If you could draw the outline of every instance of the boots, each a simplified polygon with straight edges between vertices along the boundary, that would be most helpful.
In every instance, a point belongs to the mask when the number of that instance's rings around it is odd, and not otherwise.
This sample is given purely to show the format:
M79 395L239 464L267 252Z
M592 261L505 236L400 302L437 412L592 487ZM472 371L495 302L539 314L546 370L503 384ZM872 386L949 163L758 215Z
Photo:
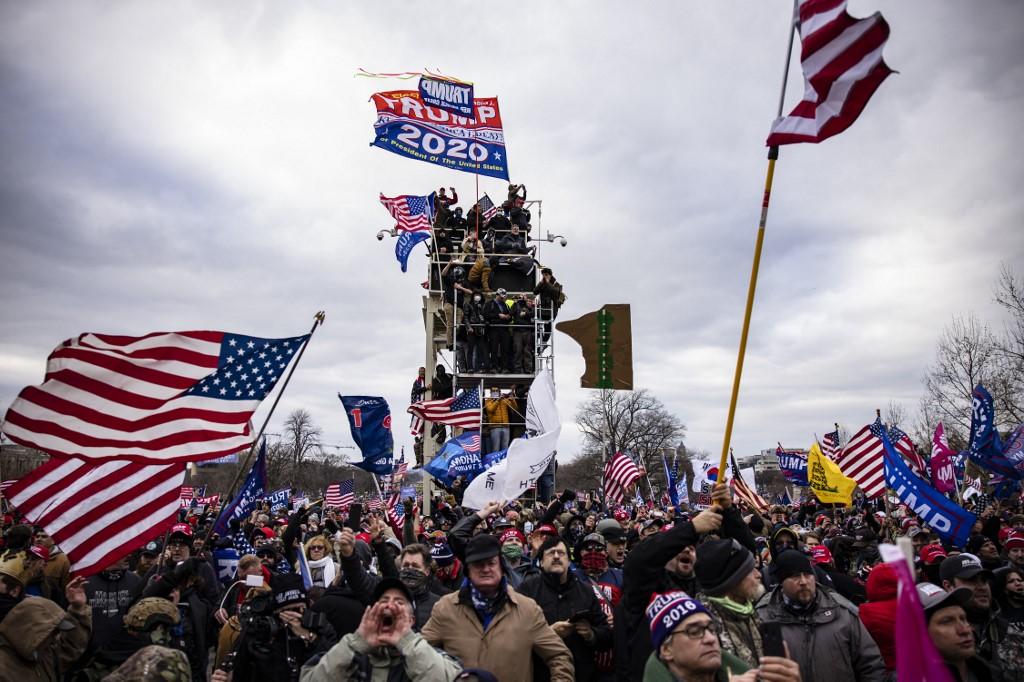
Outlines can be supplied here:
M483 293L486 295L493 293L489 286L491 271L490 265L484 263L481 274L481 282Z

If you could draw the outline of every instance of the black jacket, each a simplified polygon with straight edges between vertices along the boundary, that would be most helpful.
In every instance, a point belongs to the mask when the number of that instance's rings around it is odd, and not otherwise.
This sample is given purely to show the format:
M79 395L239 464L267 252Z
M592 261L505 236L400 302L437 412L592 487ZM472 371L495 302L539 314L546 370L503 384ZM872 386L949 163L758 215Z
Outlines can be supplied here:
M282 626L268 643L262 642L243 629L236 646L236 654L232 676L233 682L297 682L302 665L310 658L326 653L338 640L329 623L318 630L316 639L310 644L293 635L289 628Z
M313 611L323 613L327 619L338 639L357 630L361 621L366 606L361 598L356 596L349 587L336 585L327 588L320 598L315 601L311 607Z
M612 644L612 631L600 606L593 588L578 579L573 572L569 571L566 583L559 582L558 577L541 573L524 581L517 591L535 600L542 609L549 625L559 621L568 621L575 615L585 611L595 635L594 643L589 643L575 632L564 640L573 656L576 680L585 681L593 679L596 672L595 653L610 649ZM543 666L537 666L535 680L548 680L547 669Z
M92 629L91 648L103 648L123 628L123 618L129 608L140 596L143 586L142 578L126 569L118 580L110 580L106 571L89 577L85 586L86 595L92 611Z

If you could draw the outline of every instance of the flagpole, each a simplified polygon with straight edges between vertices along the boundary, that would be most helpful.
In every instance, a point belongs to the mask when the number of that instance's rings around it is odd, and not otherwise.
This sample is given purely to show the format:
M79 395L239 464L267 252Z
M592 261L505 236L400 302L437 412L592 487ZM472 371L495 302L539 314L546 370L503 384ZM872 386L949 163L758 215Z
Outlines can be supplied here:
M291 366L278 392L264 421L252 443L245 459L237 471L225 498L229 503L233 499L242 473L248 470L249 465L257 445L262 437L277 406L283 394L286 389L295 370L300 362L309 343L318 327L324 323L325 317L325 311L318 311L314 316L314 322L309 332L309 336L297 355L295 361ZM204 540L204 546L207 545L213 532L213 525L211 525Z
M747 344L761 256L763 248L764 238L773 181L775 164L779 153L778 146L771 146L768 152L768 163L761 212L757 234L739 346L719 467L720 473L726 467L736 410L746 348ZM782 116L794 37L797 27L797 4L796 0L791 18L788 44L777 114L777 118Z

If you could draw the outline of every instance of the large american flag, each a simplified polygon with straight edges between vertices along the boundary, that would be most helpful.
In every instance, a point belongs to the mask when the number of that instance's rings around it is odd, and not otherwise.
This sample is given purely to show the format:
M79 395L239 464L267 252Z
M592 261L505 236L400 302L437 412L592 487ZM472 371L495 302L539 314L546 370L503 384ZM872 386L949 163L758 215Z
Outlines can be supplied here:
M855 480L868 499L879 497L885 490L884 447L881 438L884 428L879 417L871 424L865 426L850 438L837 462L844 475Z
M916 447L907 434L896 426L890 426L888 432L888 436L894 448L902 457L914 473L923 479L928 480L925 462L921 456L917 451Z
M6 496L6 492L8 488L12 485L17 482L17 479L11 479L0 482L0 497Z
M44 383L23 389L7 411L2 432L16 442L58 456L99 460L124 459L152 463L204 460L235 453L249 446L253 437L249 419L271 390L309 335L278 339L267 339L215 331L155 333L140 337L86 334L64 342L49 355Z
M767 142L768 146L805 142L816 143L844 131L856 120L878 87L892 71L884 62L882 52L889 35L889 26L879 12L866 19L855 19L846 12L846 2L834 0L799 0L799 30L802 44L801 63L805 84L804 98L787 116L781 117L773 123Z
M100 571L169 528L177 519L186 467L185 463L145 464L122 460L96 462L77 459L51 459L8 487L5 495L29 521L44 527L70 559L72 572L89 575Z
M838 429L836 431L825 433L822 439L821 448L824 455L829 459L833 461L836 461L839 454L839 434Z
M354 479L348 479L338 483L332 484L328 486L325 492L325 502L328 507L336 507L343 508L351 506L355 500L354 491L355 482Z
M625 499L625 492L627 488L641 478L641 473L631 458L621 452L618 452L605 463L602 484L608 500L617 504L622 504Z
M443 399L416 402L408 408L408 412L426 421L451 425L467 429L480 429L481 407L479 389L475 388L461 392L455 397Z
M426 196L403 195L395 197L385 197L381 192L380 201L396 221L396 228L405 232L430 231L433 218L433 194Z
M486 193L485 193L477 203L483 220L486 221L498 213L498 209Z

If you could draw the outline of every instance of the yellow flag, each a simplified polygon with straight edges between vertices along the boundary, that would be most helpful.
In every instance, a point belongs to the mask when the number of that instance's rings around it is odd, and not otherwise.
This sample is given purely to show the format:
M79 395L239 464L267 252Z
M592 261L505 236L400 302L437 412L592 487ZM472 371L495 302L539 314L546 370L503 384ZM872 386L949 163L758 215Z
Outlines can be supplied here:
M816 441L811 447L808 453L808 479L811 489L822 503L851 504L853 491L857 484L854 480L845 476L836 464L822 454Z

